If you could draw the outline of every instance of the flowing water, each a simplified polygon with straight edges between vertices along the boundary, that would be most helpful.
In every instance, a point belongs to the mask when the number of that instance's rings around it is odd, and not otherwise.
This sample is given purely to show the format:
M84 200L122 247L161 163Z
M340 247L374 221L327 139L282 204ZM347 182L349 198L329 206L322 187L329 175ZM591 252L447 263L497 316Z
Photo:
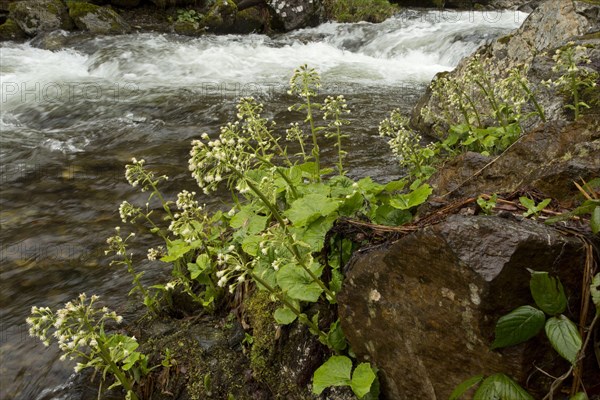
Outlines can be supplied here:
M71 374L73 366L59 361L57 352L28 337L24 322L32 305L57 307L82 292L99 294L113 308L122 313L130 283L124 271L110 266L103 255L104 240L120 222L116 210L122 200L141 203L146 200L124 182L123 167L133 156L146 159L150 167L171 177L164 190L171 195L182 189L195 187L186 169L190 141L204 132L215 135L220 125L234 118L237 98L251 95L265 103L265 115L275 119L280 130L300 117L286 111L295 100L285 93L292 70L306 62L321 73L324 86L321 94L344 94L353 110L348 142L350 174L383 180L401 173L377 131L378 124L394 107L409 111L435 73L450 69L480 45L519 26L527 15L508 11L502 13L405 11L381 24L329 24L272 37L257 35L190 38L173 35L145 34L93 38L69 33L64 49L52 52L23 44L2 43L1 51L1 180L0 353L0 399L26 399L77 398L65 383ZM148 280L162 273L143 262L140 254L138 267L149 270ZM143 248L154 244L142 237L136 241ZM202 200L218 207L220 199L213 197Z

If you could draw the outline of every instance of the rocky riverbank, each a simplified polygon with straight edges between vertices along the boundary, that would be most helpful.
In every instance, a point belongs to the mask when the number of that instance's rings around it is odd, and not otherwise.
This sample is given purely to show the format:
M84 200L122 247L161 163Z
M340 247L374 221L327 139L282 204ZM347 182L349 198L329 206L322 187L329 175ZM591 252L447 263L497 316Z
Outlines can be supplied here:
M196 36L208 33L231 33L235 34L281 32L317 25L328 20L339 20L344 22L360 20L378 23L403 7L421 7L472 10L519 8L529 13L540 1L522 0L438 0L425 1L399 0L391 5L384 0L351 4L346 1L326 0L303 1L299 0L273 1L260 0L220 1L146 0L79 1L73 0L3 0L0 4L0 41L21 41L58 30L87 32L98 35L138 32L160 32Z

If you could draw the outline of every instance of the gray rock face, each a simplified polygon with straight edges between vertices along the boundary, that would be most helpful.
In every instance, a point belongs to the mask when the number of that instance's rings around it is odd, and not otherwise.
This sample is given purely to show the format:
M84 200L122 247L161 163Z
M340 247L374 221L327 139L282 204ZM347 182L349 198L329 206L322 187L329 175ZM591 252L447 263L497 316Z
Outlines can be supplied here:
M75 3L71 3L69 7L69 13L78 29L88 31L94 34L119 34L131 32L131 27L121 16L111 9L94 5L89 3L79 2Z
M600 175L600 123L596 115L589 115L576 122L550 122L528 133L518 142L494 162L476 176L472 176L493 160L478 153L466 153L447 163L432 179L431 183L434 188L434 195L454 199L466 197L476 197L483 193L503 193L512 192L522 187L528 187L538 189L546 195L561 200L568 200L576 194L577 190L571 181L589 180Z
M27 0L9 4L10 16L22 30L29 36L34 36L40 32L49 31L60 29L73 29L73 22L69 16L66 5L60 0Z
M539 361L552 352L551 348L534 341L500 351L490 351L495 323L498 317L521 305L530 304L528 268L558 273L571 297L572 310L578 310L577 291L573 289L580 281L584 264L580 240L561 235L558 231L531 220L515 221L497 217L452 215L443 222L408 235L394 243L359 255L350 265L339 301L339 310L343 329L358 358L371 361L379 368L384 397L388 399L446 400L456 385L473 375L505 372L519 380L527 379L534 361ZM529 389L535 388L543 379L537 374L531 378Z
M321 0L269 0L267 3L273 16L273 21L274 25L281 25L284 31L288 31L300 28L317 25L322 19L322 5Z
M513 34L500 38L478 50L477 54L490 59L493 67L489 70L492 80L503 79L511 68L521 65L530 65L528 76L534 90L538 92L536 98L544 109L548 120L564 118L564 102L561 97L543 87L539 82L553 77L551 70L553 63L551 57L556 49L565 45L570 41L581 43L589 42L588 36L600 31L600 5L596 2L565 0L547 0L539 6ZM432 117L421 115L421 109L427 105L435 114L442 112L427 92L414 110L411 121L412 126L421 131L435 136ZM471 58L465 58L455 70L449 73L449 77L463 77L466 73L466 68ZM597 69L600 64L600 54L596 51L591 54L593 63ZM597 44L598 40L591 39Z

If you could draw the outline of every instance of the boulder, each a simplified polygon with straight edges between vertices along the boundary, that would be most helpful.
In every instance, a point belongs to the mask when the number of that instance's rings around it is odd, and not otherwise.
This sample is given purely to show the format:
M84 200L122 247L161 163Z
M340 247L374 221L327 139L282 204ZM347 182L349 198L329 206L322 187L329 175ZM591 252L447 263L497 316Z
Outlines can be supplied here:
M551 0L540 4L517 31L512 34L495 40L479 49L475 56L490 60L491 67L488 71L493 81L505 78L510 69L520 65L529 65L528 78L536 95L536 99L544 109L547 119L566 119L564 100L553 91L547 90L540 82L551 78L557 79L552 72L554 50L563 46L572 40L577 44L588 44L592 42L597 46L600 42L594 35L600 31L600 3L591 1ZM412 115L411 125L418 130L433 137L439 137L432 116L442 112L429 90L419 102ZM449 77L460 78L465 76L468 63L472 60L472 56L461 61L455 70L449 73ZM600 65L600 51L592 51L591 57L596 70ZM426 105L433 112L424 116L421 111ZM536 120L531 118L528 128L532 127ZM446 130L447 126L441 126L441 133ZM457 109L455 117L460 118Z
M289 31L301 28L318 25L323 19L323 9L321 0L268 0L267 3L273 19L273 24L275 28L279 28L285 31Z
M269 15L263 7L254 7L237 12L231 30L232 33L242 34L255 33L262 33L269 19Z
M12 3L9 5L10 17L28 36L34 36L40 32L62 29L68 30L73 28L73 22L69 16L66 5L60 0L27 0Z
M27 38L27 36L23 30L17 25L15 21L9 18L0 26L0 41L16 41L23 40Z
M232 0L217 0L208 11L200 23L209 31L219 33L227 33L234 22L237 9L236 3Z
M88 31L94 34L121 34L130 32L131 28L127 22L112 9L95 5L87 2L71 2L69 5L69 14L74 21L76 26L82 30Z
M476 197L483 193L509 193L521 188L535 189L550 197L567 202L576 196L578 190L571 182L583 179L587 181L600 176L600 123L597 115L587 115L577 122L553 121L540 126L525 135L494 162L492 157L486 157L477 153L466 153L450 161L431 178L431 183L434 188L434 196L442 196L448 200L469 197Z
M352 348L360 360L368 360L379 368L383 398L399 400L405 399L436 400L447 399L455 386L464 380L478 374L506 373L524 384L533 394L548 386L548 378L535 370L535 365L544 365L545 372L560 374L569 367L557 357L547 342L534 340L498 351L490 350L496 319L519 306L533 303L529 291L529 269L554 273L560 277L569 297L568 316L577 321L582 274L585 265L581 242L578 238L566 236L555 229L533 220L487 216L451 215L444 221L409 234L395 242L357 255L350 264L338 302L342 326ZM548 364L557 366L555 371Z
M110 4L116 7L125 8L133 8L138 6L141 4L141 0L110 0Z

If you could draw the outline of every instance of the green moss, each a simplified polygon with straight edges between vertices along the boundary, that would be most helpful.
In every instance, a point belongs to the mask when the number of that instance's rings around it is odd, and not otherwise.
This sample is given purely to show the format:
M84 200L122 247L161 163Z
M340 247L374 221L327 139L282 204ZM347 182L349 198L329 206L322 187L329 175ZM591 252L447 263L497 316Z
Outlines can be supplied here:
M9 18L5 22L4 24L0 25L0 40L10 40L23 39L27 36L25 34L16 23L15 21Z
M327 18L340 22L355 22L364 21L376 23L381 22L395 14L399 10L396 5L390 4L388 0L325 0L325 7Z
M273 313L277 307L276 303L272 302L266 292L260 291L256 291L249 300L246 305L246 311L253 330L253 342L250 353L250 364L254 375L258 380L269 383L276 379L272 366L272 361L274 357L276 340L276 329L273 317Z
M510 34L499 38L498 41L498 42L502 44L506 44L510 42L510 41L514 35Z
M69 2L68 5L69 11L69 15L73 18L81 17L89 13L98 11L101 7L95 5L90 3L84 2Z
M600 0L578 0L578 1L587 3L595 5L600 5Z

